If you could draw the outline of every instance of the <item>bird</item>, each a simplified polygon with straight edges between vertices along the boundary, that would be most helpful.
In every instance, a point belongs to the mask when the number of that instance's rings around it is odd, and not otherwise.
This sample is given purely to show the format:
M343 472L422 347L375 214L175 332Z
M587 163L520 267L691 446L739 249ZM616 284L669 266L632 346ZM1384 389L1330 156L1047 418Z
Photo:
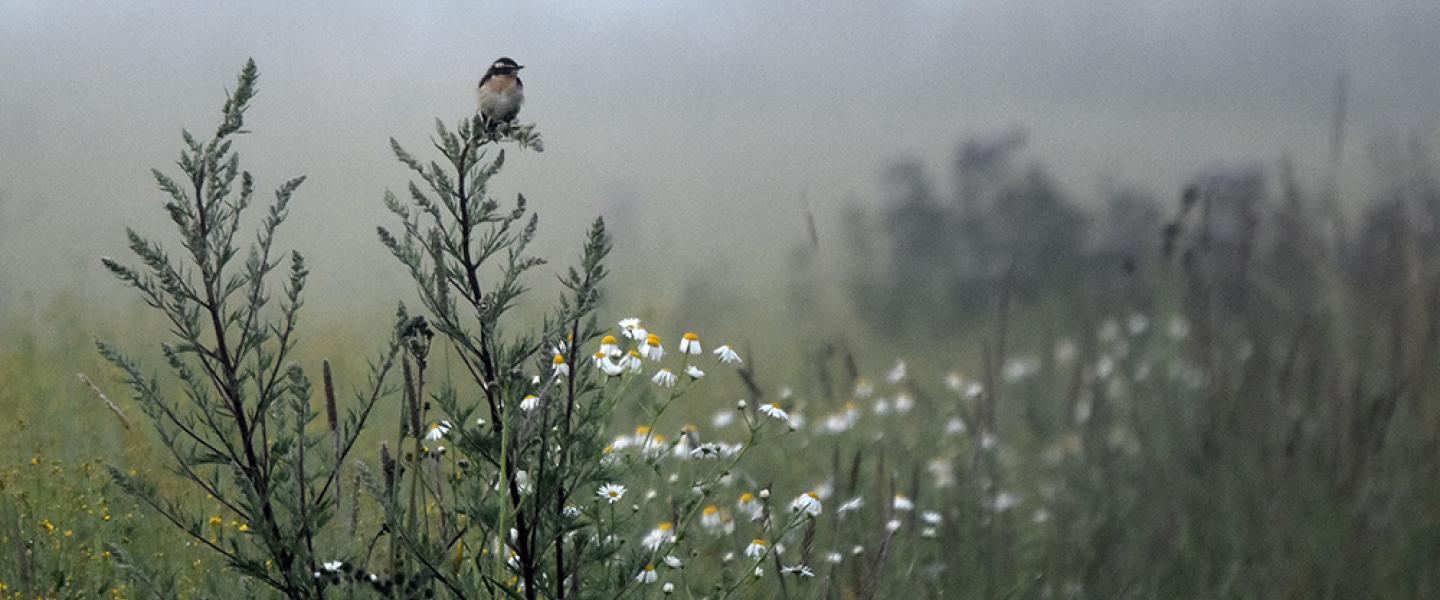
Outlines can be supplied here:
M509 57L502 57L495 60L480 81L478 87L478 101L480 114L493 124L508 123L516 119L524 99L523 84L517 74L524 67Z

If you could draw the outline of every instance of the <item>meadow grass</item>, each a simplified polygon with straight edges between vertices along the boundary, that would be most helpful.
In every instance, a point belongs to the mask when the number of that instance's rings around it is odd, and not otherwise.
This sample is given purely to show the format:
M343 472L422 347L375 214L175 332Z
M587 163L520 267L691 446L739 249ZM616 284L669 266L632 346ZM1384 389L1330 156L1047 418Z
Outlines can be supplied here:
M1019 213L1021 230L1050 213L1069 228L1098 217L1077 209L1026 211L1010 206L961 224L992 243L979 270L913 262L926 250L900 240L877 258L900 266L848 282L754 299L799 317L779 322L696 292L683 305L630 312L642 294L600 295L609 240L598 220L553 305L520 296L519 273L540 266L523 252L533 232L520 202L502 203L464 186L500 172L477 148L508 143L537 150L531 129L498 133L477 119L437 130L435 149L456 168L454 177L394 146L418 180L407 201L386 199L400 224L380 237L415 279L416 292L399 299L423 310L302 319L283 393L248 415L297 430L293 440L262 447L259 463L189 457L146 419L156 414L118 382L119 371L92 350L95 337L123 342L148 373L165 365L157 343L175 338L171 321L123 304L57 296L40 320L6 322L0 371L0 593L7 597L539 597L836 598L955 597L1356 598L1431 597L1440 592L1440 431L1434 363L1440 341L1440 217L1433 188L1411 182L1387 191L1352 234L1336 233L1289 181L1275 200L1250 172L1200 178L1170 216L1125 256L1013 234L1004 222ZM338 425L320 375L327 360L341 409L361 408L377 389L375 411ZM1056 198L1028 180L1006 199L1045 208ZM903 226L951 215L932 206L911 207L929 217L889 219ZM162 379L153 395L183 395L184 382ZM713 314L698 335L680 314ZM254 403L219 376L212 389ZM914 288L919 277L932 292L886 305ZM501 264L482 272L471 248ZM268 501L281 508L262 519L254 509ZM134 494L139 479L153 481L156 491ZM176 529L160 515L190 515ZM815 302L846 288L844 301Z

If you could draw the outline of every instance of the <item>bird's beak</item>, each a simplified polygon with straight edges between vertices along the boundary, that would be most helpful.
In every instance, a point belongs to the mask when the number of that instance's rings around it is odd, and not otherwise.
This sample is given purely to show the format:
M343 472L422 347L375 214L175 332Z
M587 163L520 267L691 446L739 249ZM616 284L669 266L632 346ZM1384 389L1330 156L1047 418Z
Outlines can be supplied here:
M515 69L518 70L525 68L524 65L517 65L516 64Z

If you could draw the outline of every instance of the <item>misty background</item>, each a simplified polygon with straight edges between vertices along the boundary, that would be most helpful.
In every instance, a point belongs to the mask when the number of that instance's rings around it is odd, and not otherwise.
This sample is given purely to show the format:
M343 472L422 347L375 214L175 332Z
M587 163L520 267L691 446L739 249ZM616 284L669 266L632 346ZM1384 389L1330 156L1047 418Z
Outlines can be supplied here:
M374 226L393 223L380 201L385 189L402 192L409 175L390 155L389 137L422 154L437 116L452 124L474 109L474 85L492 59L507 54L525 65L527 100L520 120L537 123L547 143L545 154L514 153L491 191L505 198L523 192L543 219L538 251L559 266L573 261L584 226L600 213L616 232L615 270L626 277L613 293L621 302L674 300L687 279L702 274L754 299L786 277L787 255L806 242L806 205L814 212L823 255L832 260L850 207L878 210L897 196L884 175L895 160L910 159L946 188L960 142L1022 129L1028 133L1022 160L1043 165L1076 204L1087 206L1120 189L1137 189L1168 202L1193 175L1218 165L1291 159L1303 184L1318 186L1327 174L1337 78L1348 75L1346 144L1339 185L1349 203L1364 201L1375 147L1431 138L1440 127L1440 4L1427 0L1375 3L1214 1L1210 2L842 2L819 5L783 2L470 4L104 3L0 1L0 316L39 319L56 294L103 300L121 289L99 266L98 255L125 255L123 226L172 240L149 169L169 170L178 156L180 128L211 132L227 87L248 56L261 66L261 92L237 148L263 191L294 175L307 174L280 243L303 251L311 265L310 315L385 315L405 286L402 271L375 240ZM760 327L771 317L748 315Z

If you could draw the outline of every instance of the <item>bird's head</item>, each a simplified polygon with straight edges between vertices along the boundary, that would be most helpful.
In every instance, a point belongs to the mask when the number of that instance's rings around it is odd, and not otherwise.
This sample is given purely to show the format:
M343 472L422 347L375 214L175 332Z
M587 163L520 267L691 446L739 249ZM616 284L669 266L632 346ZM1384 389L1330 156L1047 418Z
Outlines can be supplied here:
M496 75L512 75L524 68L523 65L519 65L512 59L508 57L501 57L493 62L487 71L487 75L495 76Z

